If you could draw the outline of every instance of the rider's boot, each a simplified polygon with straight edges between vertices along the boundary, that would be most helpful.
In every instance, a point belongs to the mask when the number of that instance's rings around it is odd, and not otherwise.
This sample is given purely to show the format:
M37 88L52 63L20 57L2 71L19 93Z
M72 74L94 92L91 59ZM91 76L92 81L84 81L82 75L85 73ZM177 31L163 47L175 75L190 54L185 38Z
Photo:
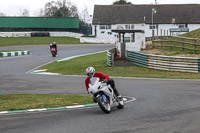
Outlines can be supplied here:
M114 89L113 89L115 94L119 100L122 100L122 96L121 95L116 88Z
M122 96L121 95L121 94L118 96L116 97L120 100L123 100Z

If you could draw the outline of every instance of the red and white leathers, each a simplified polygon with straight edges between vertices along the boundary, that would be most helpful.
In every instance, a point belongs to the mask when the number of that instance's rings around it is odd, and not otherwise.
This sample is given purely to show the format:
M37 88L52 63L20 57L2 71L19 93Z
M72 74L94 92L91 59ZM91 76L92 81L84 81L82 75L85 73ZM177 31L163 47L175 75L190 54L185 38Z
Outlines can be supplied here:
M105 80L106 79L110 80L110 77L100 72L95 72L94 77L98 77L100 80L101 81ZM89 84L90 80L88 76L85 80L86 91L87 90L88 92Z

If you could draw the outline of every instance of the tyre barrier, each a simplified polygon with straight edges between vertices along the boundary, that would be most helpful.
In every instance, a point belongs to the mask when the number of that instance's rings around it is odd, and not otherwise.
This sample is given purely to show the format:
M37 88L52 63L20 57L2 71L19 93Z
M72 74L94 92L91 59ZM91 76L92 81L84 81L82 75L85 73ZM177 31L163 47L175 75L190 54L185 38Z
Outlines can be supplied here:
M29 55L30 53L30 51L28 50L23 50L25 51L20 51L6 52L0 52L0 56L5 57L18 56L25 55Z
M110 68L112 65L112 53L108 51L107 52L107 64Z

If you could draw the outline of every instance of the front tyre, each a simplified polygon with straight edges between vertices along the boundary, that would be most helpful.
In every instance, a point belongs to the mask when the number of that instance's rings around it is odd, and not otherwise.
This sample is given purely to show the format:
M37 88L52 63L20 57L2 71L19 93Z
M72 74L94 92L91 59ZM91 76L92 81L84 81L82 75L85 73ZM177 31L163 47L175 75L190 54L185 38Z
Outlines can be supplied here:
M124 103L123 99L119 101L119 106L118 104L117 108L120 109L124 108Z
M99 106L102 110L103 112L107 113L107 114L111 112L111 108L108 100L104 94L99 94L101 95L97 96L97 101Z

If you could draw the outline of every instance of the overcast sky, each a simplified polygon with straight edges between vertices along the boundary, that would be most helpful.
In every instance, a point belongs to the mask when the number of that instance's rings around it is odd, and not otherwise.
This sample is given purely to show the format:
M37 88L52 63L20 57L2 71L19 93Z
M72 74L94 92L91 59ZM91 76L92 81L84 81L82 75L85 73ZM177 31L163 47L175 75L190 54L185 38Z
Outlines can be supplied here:
M30 12L30 16L37 16L40 9L43 8L46 2L54 1L58 1L56 0L0 0L0 11L8 16L17 16L21 15L21 11L24 9L28 9ZM87 7L90 15L94 14L93 13L94 5L108 5L112 4L112 3L117 0L68 0L70 1L78 7L79 12L80 12L86 7ZM200 4L200 0L157 0L157 3L160 4ZM134 4L154 4L155 2L155 0L128 0L128 2L132 2Z

